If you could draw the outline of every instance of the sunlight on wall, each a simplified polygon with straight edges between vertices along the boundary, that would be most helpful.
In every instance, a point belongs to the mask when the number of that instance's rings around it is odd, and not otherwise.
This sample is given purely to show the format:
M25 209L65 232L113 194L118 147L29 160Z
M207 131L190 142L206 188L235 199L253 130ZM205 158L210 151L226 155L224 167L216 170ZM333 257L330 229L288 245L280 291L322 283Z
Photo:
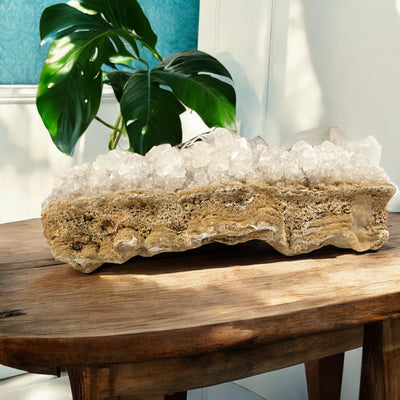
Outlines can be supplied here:
M269 144L278 145L299 131L313 128L319 125L321 117L324 113L324 106L320 84L314 67L312 54L306 28L306 17L304 11L304 3L300 0L283 0L275 3L272 19L272 27L271 50L269 56L269 65L268 100L265 115L264 130L263 134Z
M320 119L323 112L323 107L321 91L313 66L306 34L303 7L301 1L296 0L291 2L289 9L289 18L287 40L287 54L285 70L285 79L284 100L294 121L293 121L298 131L305 130L318 125Z
M378 3L374 0L337 0L330 2L322 2L318 0L281 0L275 2L273 23L266 121L264 130L267 143L278 144L300 131L320 127L338 126L343 134L354 139L361 139L373 134L383 147L381 165L395 184L400 187L400 166L397 154L400 143L400 124L398 116L400 85L400 43L398 39L400 31L400 0ZM390 202L390 210L400 210L400 194Z
M321 118L324 113L324 105L320 85L314 67L309 41L307 37L306 25L303 2L299 0L283 0L276 6L273 21L273 27L270 60L270 77L268 85L268 97L267 112L265 118L264 135L268 143L278 145L299 131L306 130L318 126Z
M201 6L198 45L200 49L217 57L228 69L234 80L237 98L237 118L240 122L240 135L250 138L254 136L263 134L264 116L267 100L268 59L265 55L269 53L271 24L272 0L251 0L251 8L247 2L227 0L201 0Z

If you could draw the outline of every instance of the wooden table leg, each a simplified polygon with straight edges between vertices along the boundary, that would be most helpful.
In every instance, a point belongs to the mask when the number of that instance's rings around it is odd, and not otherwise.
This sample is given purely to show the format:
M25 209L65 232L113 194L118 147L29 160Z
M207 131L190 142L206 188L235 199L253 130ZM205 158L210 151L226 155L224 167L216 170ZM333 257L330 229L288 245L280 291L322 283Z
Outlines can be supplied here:
M395 318L369 324L364 327L364 339L362 363L360 391L360 400L396 400L400 399L400 318Z
M105 384L108 380L109 376L108 369L85 367L79 367L75 368L67 368L72 394L73 400L100 400L99 395L99 391Z
M309 400L340 400L343 369L344 353L339 353L327 357L315 360L309 361L305 363L308 394Z
M140 396L140 400L187 400L187 392L185 391L163 396L155 394L138 395L137 394L115 395L111 394L113 386L111 381L113 380L113 373L111 368L107 367L79 367L75 368L69 368L67 369L69 377L73 400L138 400Z

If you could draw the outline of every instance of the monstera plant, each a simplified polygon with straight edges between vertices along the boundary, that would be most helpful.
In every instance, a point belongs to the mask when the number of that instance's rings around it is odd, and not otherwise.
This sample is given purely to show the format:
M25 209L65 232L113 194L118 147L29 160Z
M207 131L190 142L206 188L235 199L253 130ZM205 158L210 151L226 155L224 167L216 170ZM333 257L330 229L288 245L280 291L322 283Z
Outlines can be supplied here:
M219 61L204 52L193 50L180 52L163 59L156 49L157 37L137 0L79 0L50 6L43 11L40 22L40 32L42 43L51 40L49 52L41 73L36 102L39 113L55 144L63 153L72 154L77 141L95 118L112 129L109 144L110 149L115 148L122 135L128 135L130 150L144 155L152 146L162 143L180 144L182 137L180 114L188 108L196 111L207 125L235 129L235 93L229 72ZM97 117L104 83L111 86L120 106L120 114L113 125Z

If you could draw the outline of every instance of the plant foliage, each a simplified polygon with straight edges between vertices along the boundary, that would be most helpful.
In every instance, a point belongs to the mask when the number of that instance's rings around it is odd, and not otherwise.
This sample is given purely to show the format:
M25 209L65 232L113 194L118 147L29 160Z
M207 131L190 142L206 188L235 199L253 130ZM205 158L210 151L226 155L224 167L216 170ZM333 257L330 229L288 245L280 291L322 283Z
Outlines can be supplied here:
M187 107L196 111L208 126L219 126L235 129L235 93L229 72L218 60L204 52L193 50L180 52L163 59L156 50L157 37L137 0L79 0L54 5L45 9L40 19L40 33L42 41L52 41L47 59L43 67L39 83L36 102L39 113L55 144L63 153L72 154L77 141L97 115L104 83L111 86L120 105L121 115L113 129L109 147L113 149L124 132L128 135L131 151L145 154L152 146L162 143L179 144L182 139L180 115ZM156 61L156 66L151 69L143 54L147 51Z

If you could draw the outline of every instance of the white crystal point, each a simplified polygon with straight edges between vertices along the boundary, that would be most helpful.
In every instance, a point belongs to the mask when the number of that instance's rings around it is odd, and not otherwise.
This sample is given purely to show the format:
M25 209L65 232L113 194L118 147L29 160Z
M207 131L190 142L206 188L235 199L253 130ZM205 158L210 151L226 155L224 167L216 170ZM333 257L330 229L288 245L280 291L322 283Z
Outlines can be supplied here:
M328 131L323 129L303 132L297 135L293 144L285 146L269 146L260 138L248 140L226 129L219 128L208 133L180 148L165 144L155 146L144 156L122 150L114 150L100 156L93 162L75 166L62 178L57 182L48 198L43 203L43 208L55 200L72 200L125 191L155 191L170 192L213 185L245 183L285 186L302 185L308 187L323 185L336 185L342 183L372 184L389 182L389 178L379 166L381 147L374 137L370 136L363 140L352 140L341 135L337 128L332 128Z
M328 139L333 143L345 148L354 153L360 154L366 157L370 161L371 165L378 167L380 162L382 147L378 142L374 136L368 135L367 138L359 140L351 139L341 134L341 133L337 127L332 127L329 131Z
M321 127L313 129L301 131L296 134L285 141L284 141L282 145L285 149L290 150L293 146L295 144L300 141L305 141L313 146L318 145L327 140L329 136L329 132L330 128Z
M268 145L264 138L263 138L259 135L258 135L254 137L249 141L250 145L250 146L255 147L260 145L263 146L268 146Z
M194 168L203 168L207 167L213 158L212 154L215 152L215 148L208 143L203 141L196 142L190 147L181 151L184 153L185 160L186 158L190 162L190 166Z
M154 146L146 155L145 157L147 164L151 169L152 179L149 179L145 187L151 188L156 187L164 191L173 191L182 188L186 180L186 174L185 163L183 155L176 147L173 147L169 144L163 144L158 146Z
M250 181L254 173L254 158L253 151L248 141L244 138L236 138L236 148L231 151L229 159L230 166L229 167L228 173L231 178L236 181L239 181L244 183Z
M207 141L213 144L217 150L221 150L225 152L230 151L235 147L236 143L236 139L241 138L236 134L227 129L222 128L218 128L211 132L207 136Z

